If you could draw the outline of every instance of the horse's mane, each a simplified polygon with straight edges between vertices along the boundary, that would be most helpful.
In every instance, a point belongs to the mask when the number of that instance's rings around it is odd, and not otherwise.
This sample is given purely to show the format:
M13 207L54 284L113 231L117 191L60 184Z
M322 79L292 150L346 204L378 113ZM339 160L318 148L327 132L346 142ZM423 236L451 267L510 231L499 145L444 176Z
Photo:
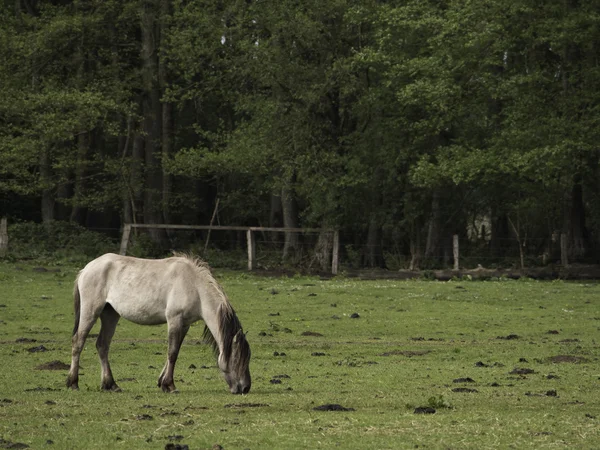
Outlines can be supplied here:
M238 343L240 347L241 351L239 364L243 365L248 363L250 356L249 346L245 338L240 321L234 311L229 302L225 302L220 305L217 312L219 331L223 341L223 359L228 362L231 356L233 341L234 337L241 331L241 339ZM209 329L205 326L203 334L203 340L212 347L215 357L219 357L219 347L217 342Z
M172 253L174 257L178 257L183 258L189 261L197 268L202 270L206 270L211 271L209 264L198 256L186 253L174 251Z

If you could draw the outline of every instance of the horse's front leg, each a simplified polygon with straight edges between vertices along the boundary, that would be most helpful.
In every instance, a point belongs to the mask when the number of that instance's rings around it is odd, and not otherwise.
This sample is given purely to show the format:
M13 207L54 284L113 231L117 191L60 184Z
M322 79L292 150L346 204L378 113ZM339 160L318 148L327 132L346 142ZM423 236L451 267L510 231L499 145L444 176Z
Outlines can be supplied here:
M172 392L176 391L173 379L174 369L180 348L187 332L188 332L190 326L184 326L180 317L168 321L168 356L166 364L162 371L158 381L158 384L164 392Z

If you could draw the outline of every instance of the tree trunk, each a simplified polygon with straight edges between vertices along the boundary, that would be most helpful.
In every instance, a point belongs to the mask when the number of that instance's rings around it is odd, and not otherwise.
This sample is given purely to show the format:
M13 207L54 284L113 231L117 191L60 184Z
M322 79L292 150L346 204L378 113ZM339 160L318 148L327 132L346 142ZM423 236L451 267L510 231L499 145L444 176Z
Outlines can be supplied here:
M166 171L164 162L168 161L172 151L173 127L173 121L172 117L173 105L169 102L164 102L162 105L162 155L163 166L162 175L163 180L162 187L162 206L164 221L167 223L171 223L170 207L172 187L172 176ZM167 19L170 14L171 4L170 0L161 0L161 12L160 31L161 39L166 35L167 29ZM163 58L159 58L159 79L160 91L164 94L168 88L169 80L167 66L166 62Z
M421 250L421 244L420 229L419 225L417 221L414 221L411 227L410 241L410 245L411 261L409 266L409 270L414 271L420 270Z
M269 227L282 227L282 205L281 196L274 193L270 194L270 206L269 223ZM269 233L269 237L270 241L276 245L280 239L280 232L274 231Z
M588 246L587 240L588 240L585 222L585 207L583 199L583 189L581 183L581 177L577 176L571 190L569 203L565 210L566 214L565 221L565 227L567 231L569 244L569 260L576 261L584 257Z
M162 215L162 193L163 187L162 172L160 164L160 149L162 122L162 111L160 101L160 93L158 83L158 60L157 5L155 1L145 0L142 7L141 24L142 47L141 51L143 92L142 105L144 140L145 179L144 204L144 223L149 224L158 224L164 222ZM165 229L149 228L149 234L153 241L161 247L167 243Z
M126 129L127 127L126 136L119 136L119 147L121 150L121 166L122 204L122 223L132 223L133 219L133 210L132 206L133 198L129 176L127 174L131 172L126 169L126 159L128 155L130 143L132 142L132 131L131 127L133 120L131 117L126 119L122 119L123 124L127 123Z
M73 189L71 213L68 220L84 226L86 219L86 210L81 206L81 202L85 194L85 184L86 166L90 144L91 134L82 126L76 138L77 145L74 188ZM75 59L77 66L76 84L80 90L85 90L86 82L86 59L83 44L86 38L82 38L79 42L75 55ZM75 4L75 7L79 9L78 13L84 13L82 5ZM82 123L86 120L82 118ZM85 27L82 31L85 33Z
M583 197L582 177L580 173L574 174L573 184L570 194L569 204L565 211L567 215L565 218L565 227L568 235L569 247L569 261L576 261L584 257L588 247L588 238L585 223L585 208ZM565 98L569 99L575 95L573 92L577 90L577 77L571 77L572 73L576 73L580 68L582 56L580 46L572 40L563 48L563 62L564 66L561 70L563 94ZM564 0L565 13L570 15L578 6L579 0Z
M69 180L71 171L66 168L60 169L61 177L56 188L55 208L54 210L55 220L64 221L69 220L71 209L69 205L69 201L72 197Z
M141 209L143 193L143 175L144 143L143 139L138 132L134 132L129 173L125 175L126 189L124 193L124 203L125 207L124 214L124 219L126 223L139 223L144 218L140 216L142 209Z
M293 179L288 186L282 188L281 200L282 204L283 220L283 226L286 228L298 228L298 210L294 191L292 185ZM298 257L299 236L297 232L285 232L284 246L282 260L285 262L289 261L296 262Z
M269 227L282 227L282 203L281 196L274 193L270 197L270 208L269 223Z
M504 212L497 215L492 210L491 219L491 226L490 249L492 256L497 258L500 257L505 256L505 250L506 250L509 237L509 224L507 215Z
M6 257L8 250L9 238L7 230L7 218L3 216L0 220L0 257Z
M365 256L365 265L368 267L381 267L383 260L380 242L380 229L379 222L376 217L377 213L375 212L371 214L368 228L366 245Z
M55 200L51 189L52 183L52 171L50 161L50 149L43 149L40 158L40 174L42 190L41 209L42 220L45 225L55 220L54 209Z
M441 231L441 218L440 197L440 193L437 188L433 193L431 203L431 211L428 228L424 258L431 259L435 258L437 260L436 256L440 255L438 251Z
M75 170L75 180L73 198L73 205L71 210L70 219L71 222L75 222L81 225L85 224L86 213L85 208L81 206L81 200L85 194L86 181L86 171L85 167L87 162L89 147L89 133L81 132L77 138L77 162Z
M331 269L331 255L333 247L333 239L332 232L328 231L320 231L317 242L315 248L315 252L314 259L316 262L320 271L325 272L329 272Z
M172 176L165 170L164 162L169 160L172 150L172 132L173 128L172 119L172 103L163 103L162 120L162 158L163 164L162 177L163 181L162 186L162 196L163 216L166 223L171 223L171 215L170 208L172 189Z
M521 224L520 217L517 211L517 219L516 226L508 215L508 220L512 228L517 240L519 248L520 264L520 269L525 269L525 255L526 235L523 241L521 230Z

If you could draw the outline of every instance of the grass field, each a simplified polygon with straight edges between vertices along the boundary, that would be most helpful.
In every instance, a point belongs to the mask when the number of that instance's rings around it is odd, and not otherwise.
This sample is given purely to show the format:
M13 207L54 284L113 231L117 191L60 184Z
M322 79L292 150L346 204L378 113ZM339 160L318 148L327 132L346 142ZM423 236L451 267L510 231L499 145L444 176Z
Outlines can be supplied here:
M59 367L70 362L70 336L72 328L72 283L79 267L45 266L45 272L30 263L0 263L0 448L118 449L155 448L223 449L365 448L600 448L600 285L568 282L504 281L360 281L341 277L328 281L314 277L266 278L239 272L216 272L245 328L252 350L253 389L247 396L231 396L208 347L200 343L203 323L192 327L181 352L174 377L179 394L165 394L155 385L166 354L166 326L142 327L121 320L111 350L111 364L122 393L100 392L100 369L93 339L89 339L81 361L80 391L71 392L64 387L67 371ZM324 405L337 405L348 410L326 411L314 409Z

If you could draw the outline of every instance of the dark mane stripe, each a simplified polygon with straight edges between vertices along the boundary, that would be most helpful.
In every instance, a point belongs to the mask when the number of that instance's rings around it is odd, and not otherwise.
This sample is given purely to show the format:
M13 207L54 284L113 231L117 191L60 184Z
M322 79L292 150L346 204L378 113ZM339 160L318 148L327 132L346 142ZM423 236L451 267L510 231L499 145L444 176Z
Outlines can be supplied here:
M219 332L223 341L223 359L228 362L231 356L233 340L240 330L242 331L240 344L241 354L239 363L243 364L247 362L250 357L249 346L245 338L241 324L233 309L229 303L224 303L219 306L217 315L218 319ZM219 357L219 347L216 340L206 325L203 334L203 339L207 344L211 345L215 356Z

